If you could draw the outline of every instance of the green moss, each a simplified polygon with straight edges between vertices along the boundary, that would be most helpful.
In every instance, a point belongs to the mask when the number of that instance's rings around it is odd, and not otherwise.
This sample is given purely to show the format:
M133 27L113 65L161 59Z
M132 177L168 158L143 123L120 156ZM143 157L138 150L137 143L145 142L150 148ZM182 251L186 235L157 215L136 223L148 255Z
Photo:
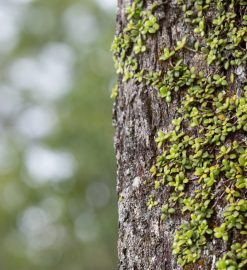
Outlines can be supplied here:
M138 67L136 57L137 55L146 51L146 47L145 43L147 39L148 35L151 35L155 33L159 30L159 25L157 22L157 18L153 15L156 5L154 4L147 10L144 9L144 0L135 0L131 6L128 6L126 13L128 22L122 33L117 34L114 38L111 48L113 53L113 57L117 74L122 74L124 77L124 81L128 81L129 79L133 79L137 73ZM136 78L141 81L140 75Z
M246 269L247 259L246 261L247 253L247 243L243 244L238 243L231 245L231 250L224 255L217 263L217 265L216 265L218 270L225 270L225 269L229 270Z

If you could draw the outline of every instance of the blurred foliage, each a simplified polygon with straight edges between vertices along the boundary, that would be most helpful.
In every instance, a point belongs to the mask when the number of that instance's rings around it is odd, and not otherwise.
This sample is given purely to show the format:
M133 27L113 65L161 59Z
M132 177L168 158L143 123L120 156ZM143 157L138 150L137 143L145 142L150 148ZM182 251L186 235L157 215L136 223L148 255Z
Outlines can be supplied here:
M110 88L114 79L113 66L109 49L114 29L114 0L103 1L81 0L39 0L35 1L21 0L2 0L0 4L0 20L2 31L0 35L0 120L0 183L1 187L0 222L1 249L0 256L0 269L17 270L41 270L45 269L74 270L105 270L116 269L116 235L117 227L115 187L115 168L112 138Z

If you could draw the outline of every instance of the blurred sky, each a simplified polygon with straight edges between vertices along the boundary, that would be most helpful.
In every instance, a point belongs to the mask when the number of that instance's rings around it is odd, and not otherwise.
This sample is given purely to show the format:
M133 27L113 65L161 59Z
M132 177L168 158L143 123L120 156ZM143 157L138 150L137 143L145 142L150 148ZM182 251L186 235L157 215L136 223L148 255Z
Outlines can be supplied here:
M113 64L109 50L115 27L115 14L116 4L114 0L0 0L0 185L1 199L0 210L0 235L1 239L0 270L44 270L48 269L71 270L107 270L116 269L116 245L117 223L115 187L115 165L112 138L110 89L114 82Z

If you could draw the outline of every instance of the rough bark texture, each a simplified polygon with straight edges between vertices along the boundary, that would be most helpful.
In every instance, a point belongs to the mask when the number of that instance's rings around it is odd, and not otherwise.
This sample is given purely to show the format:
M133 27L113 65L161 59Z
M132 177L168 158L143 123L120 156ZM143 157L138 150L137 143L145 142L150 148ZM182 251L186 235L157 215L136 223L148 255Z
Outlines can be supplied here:
M141 270L177 270L181 269L172 255L172 246L175 230L181 223L181 218L177 215L165 222L160 222L160 209L147 210L147 198L153 191L153 186L143 185L144 181L150 179L150 168L158 154L157 146L154 141L157 130L161 128L169 130L171 122L179 105L179 95L174 103L168 104L162 100L156 90L143 84L137 84L132 81L122 82L120 77L119 93L114 106L114 123L116 127L115 145L118 169L117 191L119 195L119 239L118 243L119 269L124 270L128 269ZM158 60L165 43L170 48L180 39L191 31L185 23L182 14L174 0L170 1L164 1L155 13L159 20L160 28L158 34L149 36L147 40L148 51L137 57L141 68L156 70L166 67ZM215 269L215 260L220 257L226 248L225 244L221 241L209 244L199 262L184 269L207 269L211 270ZM206 62L202 55L187 51L182 53L185 62L192 66L196 66L198 70L208 70ZM126 23L125 10L130 1L119 0L118 4L117 25L117 31L121 32ZM159 200L167 198L166 190L159 191ZM146 1L147 6L154 1ZM221 207L219 203L219 212Z

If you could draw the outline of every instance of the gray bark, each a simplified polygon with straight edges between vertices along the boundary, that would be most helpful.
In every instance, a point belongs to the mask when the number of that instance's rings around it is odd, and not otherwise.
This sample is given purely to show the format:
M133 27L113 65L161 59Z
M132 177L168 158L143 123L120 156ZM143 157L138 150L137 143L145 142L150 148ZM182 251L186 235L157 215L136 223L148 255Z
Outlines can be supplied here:
M145 87L145 85L136 85L132 80L127 83L121 83L119 88L119 94L115 105L114 118L117 124L115 139L115 145L118 169L117 178L117 191L120 197L119 204L119 239L118 243L119 265L119 269L123 270L130 269L136 270L147 269L160 269L164 270L175 269L175 263L172 259L171 250L176 224L176 219L172 224L160 223L160 210L148 211L146 203L152 188L143 185L144 181L150 178L150 168L157 155L157 148L154 141L155 134L159 128L168 126L176 111L175 107L168 106L158 95L157 90ZM182 30L179 26L182 22L176 19L181 17L177 8L170 2L163 6L159 13L161 29L159 35L151 37L147 40L149 51L141 56L139 62L143 68L155 70L160 68L158 57L163 48L164 43L171 46L174 41L180 36L184 34ZM128 4L127 1L120 0L118 7L118 28L125 24L125 15L124 10Z

